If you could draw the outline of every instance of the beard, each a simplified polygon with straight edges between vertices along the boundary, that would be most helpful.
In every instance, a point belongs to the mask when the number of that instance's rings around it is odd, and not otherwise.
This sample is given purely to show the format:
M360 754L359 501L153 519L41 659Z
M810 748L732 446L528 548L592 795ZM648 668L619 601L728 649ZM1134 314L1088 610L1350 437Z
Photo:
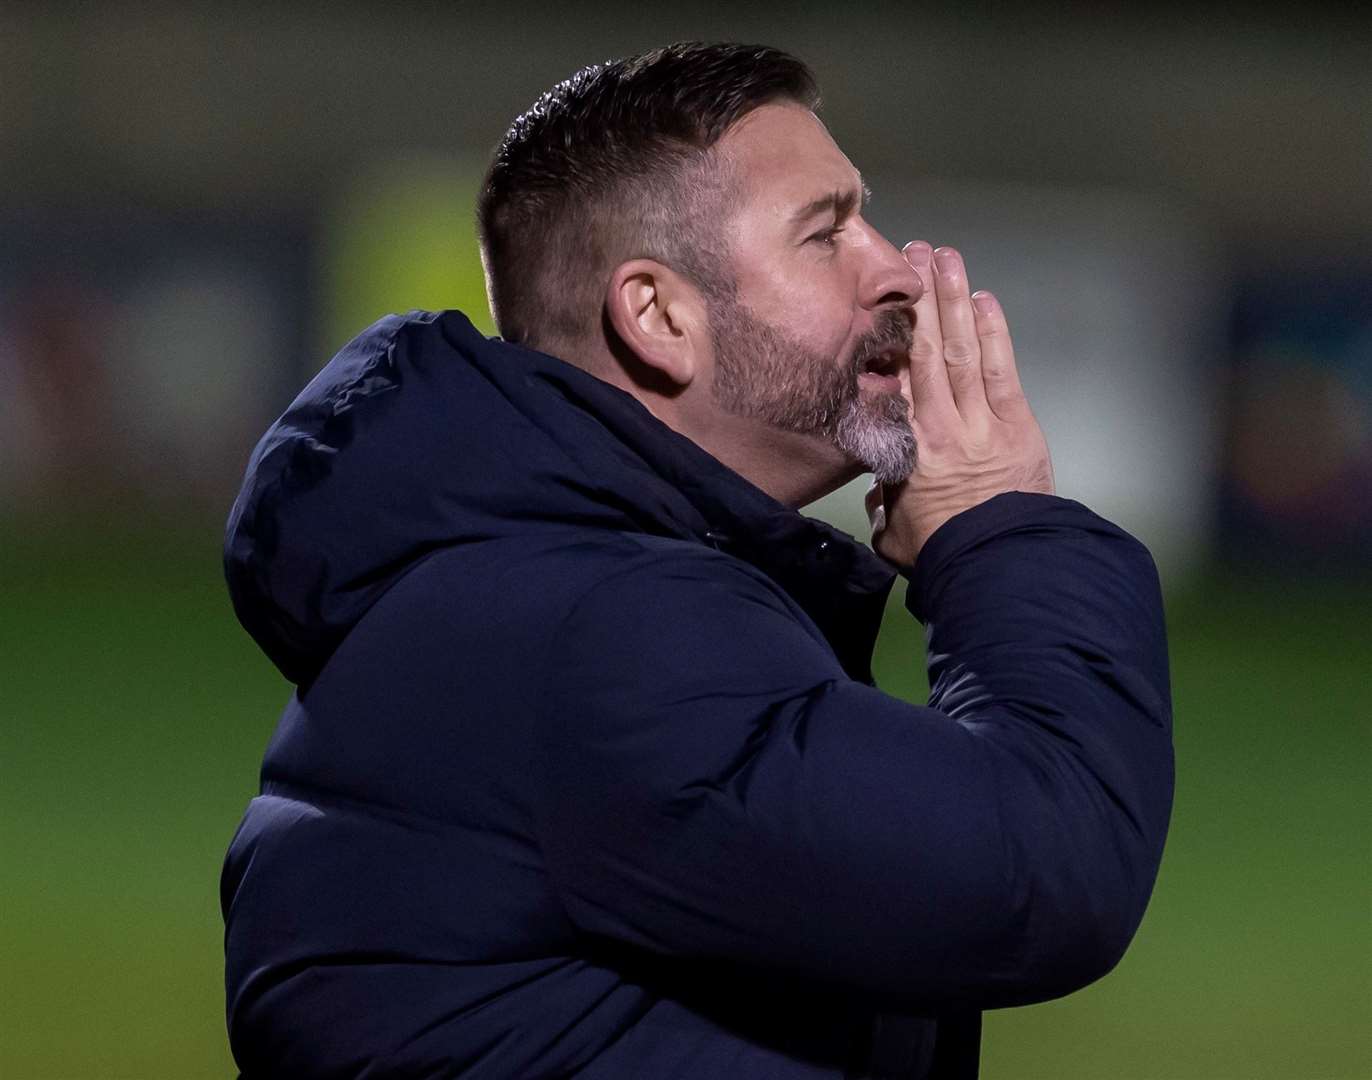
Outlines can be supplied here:
M915 467L916 447L905 398L899 393L862 391L858 379L869 361L895 347L908 354L912 343L912 326L907 314L889 309L879 313L874 329L856 342L850 362L843 364L765 322L731 297L714 299L710 304L711 328L716 361L712 390L719 407L734 415L756 419L785 431L824 438L886 485L904 480Z

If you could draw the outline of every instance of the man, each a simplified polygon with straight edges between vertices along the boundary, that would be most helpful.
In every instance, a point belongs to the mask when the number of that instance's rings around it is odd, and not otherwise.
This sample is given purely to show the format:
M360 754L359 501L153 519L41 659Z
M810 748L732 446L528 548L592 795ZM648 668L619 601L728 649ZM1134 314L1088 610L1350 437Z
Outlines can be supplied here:
M226 568L239 617L297 688L264 759L261 788L231 846L223 875L230 1041L245 1076L702 1077L968 1077L976 1075L980 1010L1065 995L1109 971L1138 927L1158 866L1171 802L1170 705L1157 577L1142 546L1080 506L1054 497L1046 446L1020 389L1003 313L989 293L972 294L958 253L917 242L898 252L862 218L862 179L815 117L815 84L803 64L770 48L684 45L578 72L514 122L492 166L478 211L493 311L505 341L484 339L456 312L388 317L346 346L259 444L228 527ZM907 604L929 626L930 706L908 705L872 687L868 660L895 566L910 581ZM876 555L793 509L869 469Z

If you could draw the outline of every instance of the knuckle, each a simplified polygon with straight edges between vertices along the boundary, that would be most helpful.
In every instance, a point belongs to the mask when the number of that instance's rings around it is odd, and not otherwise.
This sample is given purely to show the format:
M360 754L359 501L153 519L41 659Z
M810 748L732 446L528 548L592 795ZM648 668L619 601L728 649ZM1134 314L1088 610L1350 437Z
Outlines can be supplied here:
M946 431L937 428L925 431L918 436L917 443L921 453L926 457L936 457L942 455L948 448L951 441Z
M943 352L945 361L950 364L962 365L967 364L979 356L979 349L974 343L962 338L945 339Z
M970 435L964 445L964 452L971 463L983 468L994 462L1004 454L1004 449L989 432L978 432Z
M911 347L911 355L913 359L920 361L927 361L937 357L939 351L935 342L927 336L916 336Z
M956 393L961 396L975 390L979 381L979 377L974 365L964 364L965 365L949 366L948 371L948 381Z
M989 396L996 408L1001 409L1024 410L1028 408L1028 402L1021 388L1015 387L1002 387Z

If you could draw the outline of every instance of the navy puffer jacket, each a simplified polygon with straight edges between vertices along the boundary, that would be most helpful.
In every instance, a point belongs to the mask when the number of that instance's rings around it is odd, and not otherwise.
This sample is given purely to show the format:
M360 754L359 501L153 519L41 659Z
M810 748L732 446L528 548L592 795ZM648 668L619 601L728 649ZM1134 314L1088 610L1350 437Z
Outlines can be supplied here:
M1103 975L1119 960L1142 916L1161 857L1172 792L1169 689L1159 587L1146 550L1079 504L1043 495L1006 494L955 517L933 536L911 574L906 604L929 628L930 706L911 706L872 686L868 660L893 574L864 546L775 502L614 388L557 359L482 337L459 312L384 318L344 348L258 444L228 526L225 568L238 617L296 688L266 753L260 786L230 847L223 876L230 1044L245 1077L915 1078L975 1076L981 1010L1062 996Z

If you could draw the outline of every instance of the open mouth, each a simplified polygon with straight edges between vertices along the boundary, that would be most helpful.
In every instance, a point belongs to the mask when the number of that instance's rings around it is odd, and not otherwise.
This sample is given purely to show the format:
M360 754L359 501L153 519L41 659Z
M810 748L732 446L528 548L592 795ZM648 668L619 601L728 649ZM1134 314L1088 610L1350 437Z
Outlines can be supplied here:
M886 376L896 376L899 372L909 361L903 348L893 346L881 352L863 359L860 365L860 373L868 373Z
M859 364L859 385L872 389L892 393L899 393L901 389L899 374L908 364L908 358L904 349L899 347L891 347L865 358Z

